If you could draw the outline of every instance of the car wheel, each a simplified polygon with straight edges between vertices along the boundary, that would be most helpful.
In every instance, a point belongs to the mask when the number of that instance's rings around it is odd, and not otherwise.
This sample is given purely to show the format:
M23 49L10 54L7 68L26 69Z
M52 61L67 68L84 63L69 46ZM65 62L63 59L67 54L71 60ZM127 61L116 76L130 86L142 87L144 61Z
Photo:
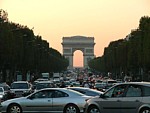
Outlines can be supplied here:
M8 113L22 113L21 107L19 105L15 104L11 105L8 109Z
M64 113L80 113L79 109L76 105L72 104L70 104L66 106L64 110Z
M150 108L144 108L139 112L142 113L150 113Z
M88 110L88 112L86 113L100 113L100 110L95 106L91 106Z

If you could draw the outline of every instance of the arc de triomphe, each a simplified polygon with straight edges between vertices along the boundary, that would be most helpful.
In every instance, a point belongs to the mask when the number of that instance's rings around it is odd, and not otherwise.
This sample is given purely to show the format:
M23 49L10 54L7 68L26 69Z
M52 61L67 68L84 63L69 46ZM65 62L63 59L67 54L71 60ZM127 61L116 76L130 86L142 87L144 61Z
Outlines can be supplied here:
M64 57L68 59L69 63L69 67L67 68L72 69L73 69L73 60L74 52L77 50L81 50L83 53L83 64L84 68L87 68L88 66L88 61L94 58L95 57L94 52L94 45L95 45L94 41L94 37L90 37L78 36L74 36L70 37L64 37L62 38L63 40L62 44L63 48L63 55L66 56Z

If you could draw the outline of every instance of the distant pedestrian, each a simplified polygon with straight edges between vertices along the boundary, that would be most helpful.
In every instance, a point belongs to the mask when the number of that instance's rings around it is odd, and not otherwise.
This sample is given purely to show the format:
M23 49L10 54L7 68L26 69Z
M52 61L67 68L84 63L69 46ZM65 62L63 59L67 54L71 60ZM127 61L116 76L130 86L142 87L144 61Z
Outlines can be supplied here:
M66 86L63 80L60 85L60 88L65 88Z

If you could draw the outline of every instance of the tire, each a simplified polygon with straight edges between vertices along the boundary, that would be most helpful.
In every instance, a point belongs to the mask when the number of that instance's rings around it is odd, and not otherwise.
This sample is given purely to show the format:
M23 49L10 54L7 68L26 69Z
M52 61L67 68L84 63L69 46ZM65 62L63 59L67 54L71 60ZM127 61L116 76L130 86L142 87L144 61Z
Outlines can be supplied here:
M140 113L150 113L150 108L142 108L144 109L140 110Z
M66 106L64 110L64 113L80 113L80 111L78 107L77 106L73 104L70 104Z
M100 109L99 111L98 107L94 106L92 106L88 109L87 113L100 113Z
M22 110L20 106L16 104L12 104L14 105L9 106L8 111L8 113L22 113Z

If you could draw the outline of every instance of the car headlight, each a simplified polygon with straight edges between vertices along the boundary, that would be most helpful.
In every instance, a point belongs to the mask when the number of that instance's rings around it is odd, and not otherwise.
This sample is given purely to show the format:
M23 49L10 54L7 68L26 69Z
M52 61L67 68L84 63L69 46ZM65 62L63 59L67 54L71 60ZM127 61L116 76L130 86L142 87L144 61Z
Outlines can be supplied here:
M0 98L3 98L3 95L0 95Z
M29 93L30 91L29 90L25 90L24 93Z

